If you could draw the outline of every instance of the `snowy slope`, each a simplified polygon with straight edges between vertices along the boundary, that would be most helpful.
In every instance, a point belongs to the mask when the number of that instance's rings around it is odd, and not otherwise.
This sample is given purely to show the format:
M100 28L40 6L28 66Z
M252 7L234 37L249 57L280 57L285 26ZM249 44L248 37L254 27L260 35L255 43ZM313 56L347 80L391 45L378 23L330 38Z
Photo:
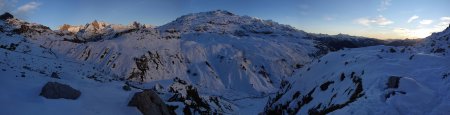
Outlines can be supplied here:
M250 93L264 92L268 93L276 90L277 85L283 77L290 76L295 69L297 64L304 64L312 59L308 56L317 50L311 40L301 39L305 36L302 32L285 25L281 25L274 22L262 20L245 16L240 16L224 11L205 12L183 16L172 22L158 28L160 31L173 32L181 37L181 48L188 65L189 71L191 72L190 79L194 82L201 84L212 84L204 88L221 90L226 89L239 90ZM210 79L214 77L219 79Z
M292 76L281 90L274 96L269 101L265 108L265 113L281 112L291 114L381 114L446 114L450 112L446 108L450 107L448 98L450 97L448 91L450 86L448 77L450 68L450 57L448 57L450 28L442 32L434 34L426 38L424 42L415 46L407 47L376 46L363 48L349 49L330 53L315 61L311 64L300 70L297 75Z

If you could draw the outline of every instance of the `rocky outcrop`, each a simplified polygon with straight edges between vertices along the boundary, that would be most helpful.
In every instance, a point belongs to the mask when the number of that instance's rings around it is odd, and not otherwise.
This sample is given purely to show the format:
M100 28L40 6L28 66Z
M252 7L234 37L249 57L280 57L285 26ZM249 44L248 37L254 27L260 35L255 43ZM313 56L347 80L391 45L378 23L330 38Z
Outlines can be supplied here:
M66 99L70 99L74 100L80 97L81 93L80 91L75 89L68 85L63 84L56 82L49 82L45 84L45 85L42 89L40 95L48 99L58 99L62 98Z
M139 92L135 93L133 97L129 103L128 102L128 106L132 106L136 107L140 110L142 114L147 115L169 115L171 114L168 108L164 102L154 91L150 90L144 90L143 92Z

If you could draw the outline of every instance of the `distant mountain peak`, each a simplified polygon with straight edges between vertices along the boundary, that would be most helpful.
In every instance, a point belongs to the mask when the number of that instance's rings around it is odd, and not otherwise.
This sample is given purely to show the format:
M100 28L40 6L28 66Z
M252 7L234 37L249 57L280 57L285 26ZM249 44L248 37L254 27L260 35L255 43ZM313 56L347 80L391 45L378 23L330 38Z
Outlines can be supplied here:
M215 10L213 11L204 12L194 13L189 13L191 14L184 15L176 19L176 21L192 21L193 19L204 20L209 20L219 18L229 18L229 19L241 17L241 16L235 14L225 10Z
M90 24L93 25L95 29L101 28L100 27L100 25L97 20L95 20Z
M167 30L174 29L180 32L190 33L207 32L214 33L218 33L225 34L223 33L233 34L240 34L237 36L247 36L239 33L245 32L253 34L264 34L268 35L271 34L275 34L282 35L280 34L288 35L289 32L300 31L288 25L284 25L270 20L263 20L258 18L247 16L243 16L235 14L225 10L214 10L216 11L201 12L197 13L193 13L186 15L184 15L169 23L161 26L157 28L163 31ZM301 32L301 36L305 33Z
M196 15L200 15L211 16L235 16L237 15L233 13L225 10L215 10L213 11L201 12L188 14L184 16Z
M3 13L5 14L0 15L0 20L5 20L9 19L14 18L14 16L8 12Z
M221 15L222 14L231 16L235 15L235 14L225 10L214 10L216 11L211 11L208 13L212 13L216 15Z
M90 23L85 25L86 29L93 30L99 30L104 28L110 25L111 24L109 24L105 22L94 20L94 21Z
M70 30L68 29L72 27L71 25L67 24L62 24L64 25L60 26L58 30L63 31L65 30L66 31Z

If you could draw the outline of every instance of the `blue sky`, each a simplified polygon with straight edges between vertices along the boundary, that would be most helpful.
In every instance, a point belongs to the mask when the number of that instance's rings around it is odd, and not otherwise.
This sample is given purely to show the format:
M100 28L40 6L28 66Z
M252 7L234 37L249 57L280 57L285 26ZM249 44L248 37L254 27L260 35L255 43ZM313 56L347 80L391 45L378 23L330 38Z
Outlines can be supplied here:
M241 15L246 15L290 25L298 29L314 33L337 34L342 33L346 34L380 38L384 39L389 38L420 38L428 36L432 32L442 31L450 22L450 0L125 0L16 0L0 0L0 12L11 12L20 18L32 22L43 24L55 29L63 24L81 25L97 20L120 24L128 24L134 21L155 25L162 25L176 19L178 17L190 13L209 11L219 9L226 10Z

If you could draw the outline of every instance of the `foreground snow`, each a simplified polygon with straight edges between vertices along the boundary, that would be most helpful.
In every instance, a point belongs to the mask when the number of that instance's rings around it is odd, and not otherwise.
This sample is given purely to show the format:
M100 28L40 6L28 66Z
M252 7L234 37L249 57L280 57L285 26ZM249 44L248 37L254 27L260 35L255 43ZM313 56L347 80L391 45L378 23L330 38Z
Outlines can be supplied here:
M37 56L2 50L0 52L8 55L1 55L0 67L1 71L0 92L4 92L0 96L1 101L0 106L2 110L0 114L9 114L22 115L39 113L40 114L66 114L70 115L89 114L99 114L103 115L120 114L140 114L136 108L126 106L134 91L126 91L122 90L123 82L118 82L100 83L82 76L77 72L83 67L87 68L91 66L74 63L56 59L49 59ZM54 81L70 85L82 92L81 97L76 100L60 99L53 100L39 96L41 89L47 81ZM49 72L54 71L61 71L60 75L62 79L51 78ZM59 66L62 68L53 68ZM25 59L19 57L27 57Z

